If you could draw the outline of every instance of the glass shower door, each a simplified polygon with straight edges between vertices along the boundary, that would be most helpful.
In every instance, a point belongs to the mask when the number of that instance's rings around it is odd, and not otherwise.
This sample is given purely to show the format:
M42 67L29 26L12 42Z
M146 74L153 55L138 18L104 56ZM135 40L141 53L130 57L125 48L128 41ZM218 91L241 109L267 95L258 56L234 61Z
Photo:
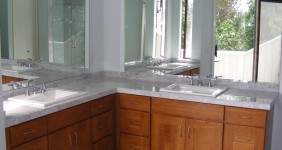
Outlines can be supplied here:
M49 55L52 60L52 62L71 66L80 67L84 67L85 57L85 0L50 0L53 1L49 5L51 12L49 14L51 22L50 25L51 30L49 37L49 43L51 49Z

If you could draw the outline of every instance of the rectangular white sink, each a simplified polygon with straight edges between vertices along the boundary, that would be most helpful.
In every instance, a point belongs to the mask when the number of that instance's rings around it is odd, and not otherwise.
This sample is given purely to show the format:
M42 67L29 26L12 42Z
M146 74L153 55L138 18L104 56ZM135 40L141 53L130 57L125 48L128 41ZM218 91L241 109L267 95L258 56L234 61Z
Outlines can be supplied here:
M171 70L178 69L184 67L189 67L188 64L184 63L166 63L168 64L163 64L156 66L147 66L147 68L152 69L158 69L167 70Z
M182 94L197 95L203 96L216 97L221 94L228 89L226 88L209 87L197 86L185 84L175 84L177 83L170 85L166 87L160 89L161 92L165 92L178 93Z
M27 96L24 94L21 95L8 98L8 100L13 101L19 102L24 104L36 107L43 108L56 104L60 102L64 101L81 96L85 94L86 92L79 91L75 91L62 89L50 88L52 89L49 89L45 92L44 93L34 94L30 96Z

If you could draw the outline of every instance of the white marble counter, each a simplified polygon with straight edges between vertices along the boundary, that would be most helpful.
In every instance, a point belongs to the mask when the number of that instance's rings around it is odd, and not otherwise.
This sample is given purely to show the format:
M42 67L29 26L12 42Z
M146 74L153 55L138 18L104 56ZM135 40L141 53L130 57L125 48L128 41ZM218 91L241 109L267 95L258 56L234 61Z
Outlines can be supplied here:
M216 98L209 97L178 94L162 92L159 92L159 89L172 83L167 82L160 82L147 80L140 80L127 78L113 77L106 77L102 75L97 76L93 76L92 78L83 79L79 81L74 81L70 83L57 86L56 87L65 89L83 91L87 93L80 97L68 100L53 106L43 109L28 106L13 102L8 101L4 102L4 109L6 112L6 127L12 126L30 120L37 118L74 106L106 96L111 94L118 93L122 93L156 97L164 98L187 101L197 102L221 105L232 106L247 108L253 108L257 109L270 110L274 103L274 101L278 95L278 92L268 91L257 91L238 89L230 89L220 96Z

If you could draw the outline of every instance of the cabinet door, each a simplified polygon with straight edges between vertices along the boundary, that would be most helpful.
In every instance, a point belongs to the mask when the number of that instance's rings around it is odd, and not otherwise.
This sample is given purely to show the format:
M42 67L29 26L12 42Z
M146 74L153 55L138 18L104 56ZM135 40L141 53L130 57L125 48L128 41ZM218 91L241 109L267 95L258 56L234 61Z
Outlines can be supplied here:
M126 134L121 134L120 139L120 150L150 150L150 139L148 138Z
M30 142L22 145L18 147L11 149L14 150L48 150L47 139L46 135L45 137L40 138L36 140Z
M48 134L49 149L54 150L90 150L92 149L91 132L91 121L89 120L87 120L69 127L62 129L56 132L49 135Z
M151 125L152 133L152 140L151 145L153 150L184 150L185 140L185 118L176 117L157 114L152 114L152 127Z
M113 135L109 136L93 144L93 150L113 150L114 145L113 142L113 136L111 136Z
M262 128L250 127L235 125L225 124L224 137L224 150L263 150L264 148L265 133L265 129Z
M88 120L81 123L76 124L78 125L73 126L73 133L75 138L74 141L74 150L90 150L92 149L92 145L91 130L91 119Z
M223 123L220 123L205 121L188 119L186 121L186 136L185 149L188 150L220 150L222 149L223 129Z

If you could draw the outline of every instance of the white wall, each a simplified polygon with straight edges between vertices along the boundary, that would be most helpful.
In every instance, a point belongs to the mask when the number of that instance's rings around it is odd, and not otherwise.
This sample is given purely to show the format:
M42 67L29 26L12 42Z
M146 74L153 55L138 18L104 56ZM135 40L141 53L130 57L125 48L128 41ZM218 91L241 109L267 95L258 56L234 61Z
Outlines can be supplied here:
M282 86L280 81L279 91L279 99L275 102L274 107L274 115L272 139L272 150L282 150L282 141L281 143L282 135ZM281 75L282 67L282 62L280 59L280 80L281 82L282 80L282 73ZM280 56L282 56L282 49L280 52Z
M181 0L167 0L168 2L167 11L167 15L166 20L167 18L166 24L167 28L166 33L166 38L165 45L166 43L165 53L166 51L165 57L168 58L172 58L177 59L178 57L178 53L181 47L181 20L181 11L182 9L181 4Z
M193 7L193 21L192 42L192 51L191 58L193 59L197 59L201 60L200 63L200 72L202 76L205 76L213 72L214 50L215 44L214 40L215 24L215 7L216 1L214 0L194 0Z
M18 0L13 0L13 22L14 52L14 59L24 59L28 58L35 59L37 55L36 41L36 1L34 0L24 0L26 1Z
M124 18L124 0L103 0L104 4L104 12L103 10L104 16L104 68L105 70L114 71L124 71Z
M90 35L89 39L90 47L90 54L89 59L90 67L89 65L90 72L95 72L104 70L104 9L103 4L104 6L104 1L102 0L90 0L90 13L89 15L90 19L89 18L90 26Z

